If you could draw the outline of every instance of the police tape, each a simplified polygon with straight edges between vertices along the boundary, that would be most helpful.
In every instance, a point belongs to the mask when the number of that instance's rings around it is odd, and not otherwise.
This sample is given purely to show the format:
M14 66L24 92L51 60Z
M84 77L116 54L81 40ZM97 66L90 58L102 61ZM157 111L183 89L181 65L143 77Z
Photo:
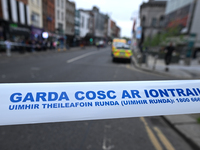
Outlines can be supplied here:
M61 122L70 121L92 120L136 117L147 116L170 115L179 114L200 113L200 80L182 80L180 81L159 81L113 82L86 82L64 83L28 83L6 84L0 84L0 98L1 102L0 109L0 125L30 124L35 123Z
M14 42L9 42L11 46L15 46L18 47L16 46L23 47L36 47L36 45L32 45L20 43ZM0 41L0 45L2 45L6 46L6 42L2 41Z

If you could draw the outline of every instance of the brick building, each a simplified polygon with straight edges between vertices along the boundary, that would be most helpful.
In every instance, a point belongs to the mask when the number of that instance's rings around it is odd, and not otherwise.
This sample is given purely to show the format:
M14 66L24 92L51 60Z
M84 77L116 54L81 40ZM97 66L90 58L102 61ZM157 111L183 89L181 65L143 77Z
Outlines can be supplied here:
M55 32L55 0L42 0L43 12L43 27L45 31L51 32Z
M0 0L0 16L1 20L3 17L2 4Z
M121 30L119 26L117 26L116 29L116 37L120 38L121 34Z
M111 21L111 37L113 38L117 37L117 29L116 22L112 20Z

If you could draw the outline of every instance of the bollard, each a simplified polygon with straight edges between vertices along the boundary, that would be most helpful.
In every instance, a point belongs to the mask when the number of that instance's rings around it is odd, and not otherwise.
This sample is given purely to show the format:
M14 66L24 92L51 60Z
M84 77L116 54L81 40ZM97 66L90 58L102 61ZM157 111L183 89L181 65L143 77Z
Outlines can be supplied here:
M147 68L148 66L148 53L145 53L146 57L145 55L146 58L145 63Z
M137 55L137 60L140 66L141 66L142 62L142 58L140 54Z
M158 56L157 54L154 58L154 61L153 68L151 69L155 70L156 65L158 57Z

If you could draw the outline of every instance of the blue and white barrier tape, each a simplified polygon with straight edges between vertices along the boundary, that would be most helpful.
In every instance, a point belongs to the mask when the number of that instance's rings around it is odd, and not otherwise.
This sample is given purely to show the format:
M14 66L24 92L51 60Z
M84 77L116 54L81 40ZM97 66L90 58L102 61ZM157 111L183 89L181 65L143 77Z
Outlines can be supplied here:
M0 125L7 125L24 124L39 123L58 122L71 121L90 120L103 119L122 118L148 116L167 115L179 114L200 113L200 80L190 80L184 81L151 81L129 82L98 82L56 83L34 83L26 84L28 83L8 84L0 84L0 97L1 101L0 110Z
M11 46L15 46L26 47L36 47L36 43L35 45L29 44L25 44L14 42L9 42ZM0 41L0 45L2 45L6 46L6 42L2 41Z

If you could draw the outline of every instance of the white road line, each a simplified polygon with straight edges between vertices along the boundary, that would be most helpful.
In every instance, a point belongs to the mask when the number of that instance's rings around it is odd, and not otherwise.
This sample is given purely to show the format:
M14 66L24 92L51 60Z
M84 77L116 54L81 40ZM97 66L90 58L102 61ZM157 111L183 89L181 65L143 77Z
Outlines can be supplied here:
M109 138L107 138L107 130L108 130L112 127L109 125L105 125L104 130L104 135L102 147L103 150L110 150L114 148L114 145L108 145L111 143L111 139Z
M71 59L66 61L68 62L66 63L71 63L77 60L81 59L90 55L92 55L98 53L106 51L104 50L102 51L101 49L100 51L96 51L87 53L79 56Z

